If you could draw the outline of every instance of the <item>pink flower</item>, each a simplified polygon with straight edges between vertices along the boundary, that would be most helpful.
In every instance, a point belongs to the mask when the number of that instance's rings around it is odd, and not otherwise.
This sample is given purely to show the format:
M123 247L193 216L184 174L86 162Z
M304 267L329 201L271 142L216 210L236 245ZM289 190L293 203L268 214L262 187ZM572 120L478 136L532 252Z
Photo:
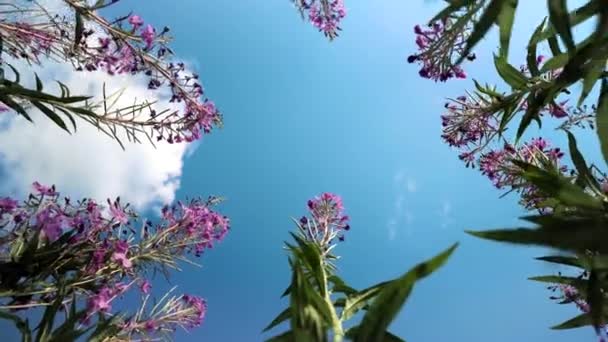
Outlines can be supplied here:
M36 180L33 184L34 190L35 190L37 194L42 195L52 196L56 194L54 185L50 187L42 185L38 182Z
M127 242L123 241L120 241L115 244L115 250L112 255L112 260L118 263L121 267L125 269L129 269L132 267L132 263L127 256L128 250L129 247Z
M10 108L4 104L5 103L0 102L0 113L7 112L11 109Z
M17 208L18 202L18 201L8 197L4 197L6 198L0 198L0 216L4 213L11 213L13 210Z
M150 25L148 25L142 30L141 35L142 38L146 44L146 49L150 49L154 41L155 37L155 29Z
M145 280L141 283L140 288L141 292L145 294L148 294L151 290L152 285L147 281L149 280Z
M143 19L139 16L138 15L134 15L130 17L129 16L128 23L132 25L134 29L136 29L143 25L144 23Z
M110 206L109 208L112 219L116 221L118 223L124 225L128 223L129 219L123 208L121 208L120 204L118 199L113 203L111 203L108 199L108 202Z
M112 291L107 287L102 287L97 294L93 295L89 298L88 304L87 306L89 314L90 315L94 314L98 312L106 313L111 309Z

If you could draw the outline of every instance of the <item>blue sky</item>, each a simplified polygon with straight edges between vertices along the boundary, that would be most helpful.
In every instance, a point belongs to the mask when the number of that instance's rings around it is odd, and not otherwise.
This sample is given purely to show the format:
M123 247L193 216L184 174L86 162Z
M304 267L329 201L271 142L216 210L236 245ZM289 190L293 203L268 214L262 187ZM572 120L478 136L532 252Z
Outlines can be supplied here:
M418 285L390 330L410 341L552 341L593 340L592 329L558 332L548 328L577 314L575 307L552 304L545 286L525 280L530 276L556 273L558 269L531 259L546 254L547 250L500 245L466 236L463 230L514 226L521 212L514 195L499 200L500 193L476 170L466 169L455 153L440 141L440 117L445 97L459 95L473 83L469 80L438 84L417 77L417 68L404 61L414 49L413 26L430 18L444 4L440 1L404 0L367 1L346 0L348 12L341 37L331 43L303 21L288 0L255 1L195 0L166 1L148 0L144 6L132 0L127 0L117 9L137 8L136 12L152 24L171 26L176 54L197 65L209 97L214 100L225 116L225 128L207 136L194 153L186 158L177 197L215 194L228 197L221 208L232 220L232 231L225 241L203 257L201 270L188 267L171 279L182 291L202 295L208 300L209 310L204 326L189 334L178 334L177 341L262 341L261 329L286 305L279 297L291 277L282 244L293 227L289 217L303 215L307 198L326 191L342 195L353 227L336 251L342 258L339 264L340 275L356 287L363 287L400 275L410 267L458 241L462 244L445 267ZM511 56L514 65L523 60L525 43L531 30L541 21L545 3L524 1L517 21ZM473 78L498 83L490 60L496 44L491 37L477 49L478 60L465 69ZM584 142L596 153L593 139ZM162 288L159 278L154 287Z

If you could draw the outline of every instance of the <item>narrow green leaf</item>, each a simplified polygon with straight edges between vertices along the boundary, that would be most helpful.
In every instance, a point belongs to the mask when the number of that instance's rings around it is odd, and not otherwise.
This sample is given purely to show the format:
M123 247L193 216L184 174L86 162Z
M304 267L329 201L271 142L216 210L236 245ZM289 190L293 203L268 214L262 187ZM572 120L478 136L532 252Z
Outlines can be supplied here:
M292 331L288 331L278 335L266 340L265 342L294 342L295 339Z
M583 261L576 257L561 256L557 255L555 256L549 256L539 257L535 259L538 260L553 263L581 268L585 270L586 267Z
M8 96L0 93L0 101L21 115L26 119L31 122L33 122L33 121L27 112L20 104L13 100Z
M587 304L589 304L592 323L598 334L604 320L604 314L603 305L604 295L601 282L597 271L592 270L589 277L588 284L588 289Z
M346 299L344 308L341 314L341 320L345 321L349 319L353 316L360 310L366 306L370 300L371 300L386 286L392 282L388 281L386 282L382 282L347 297Z
M589 66L584 74L583 83L583 88L580 96L578 100L578 106L581 106L590 93L592 89L595 85L604 72L606 63L606 59L602 60L595 60L591 61Z
M541 73L538 68L537 57L537 43L534 43L534 41L542 32L545 26L546 22L546 17L541 23L535 30L529 41L527 50L527 54L526 58L528 67L532 76L537 76Z
M567 131L570 152L571 158L573 162L580 177L584 180L585 184L596 191L601 192L599 184L596 179L591 172L583 156L577 147L576 139L571 132Z
M514 89L520 90L525 89L528 81L526 77L522 73L507 62L505 56L501 55L494 55L494 63L497 71L504 81L508 84Z
M450 1L450 5L449 5L432 18L429 22L430 25L438 20L440 20L446 18L455 12L466 6L468 6L474 3L474 0L453 0L455 1Z
M550 70L553 70L564 67L568 62L570 57L567 53L561 53L547 60L543 65L540 70L541 73L544 73Z
M549 18L550 22L562 39L567 47L568 51L572 51L575 49L575 45L570 25L570 20L566 0L548 0Z
M597 13L601 6L600 1L588 1L587 3L576 9L569 14L569 26L573 27L584 22L592 17ZM538 43L544 40L551 38L555 39L556 31L553 26L550 26L533 42Z
M30 331L28 320L22 320L19 316L4 311L0 311L0 319L10 320L14 322L16 328L20 331L22 338L22 342L31 342L31 329Z
M491 0L484 12L476 22L471 33L466 42L465 48L462 54L458 59L457 64L460 64L470 53L476 45L485 35L496 21L501 11L506 0Z
M281 323L287 320L291 317L291 309L287 308L280 313L266 328L264 328L263 332L269 331L270 330Z
M432 259L418 265L399 278L393 281L382 289L373 302L362 320L354 339L354 342L381 341L389 325L394 319L407 299L417 281L429 275L442 266L459 245L455 244Z
M560 276L555 276L542 276L530 277L529 280L546 283L555 284L560 284L569 285L574 287L578 289L582 289L584 290L587 285L587 281L583 279L579 278Z
M79 10L75 10L75 26L74 45L74 49L78 49L80 43L82 39L84 31L84 26L82 16Z
M556 330L563 330L577 328L585 326L592 325L592 321L591 317L588 313L584 313L571 319L558 325L551 327L551 329Z
M602 153L605 161L608 163L608 82L605 78L602 81L600 93L598 101L596 116L596 130L600 143Z
M387 331L386 331L379 341L380 342L405 342L405 340ZM359 326L354 326L347 330L347 331L345 335L347 337L351 339L352 339L356 338L359 328Z
M514 16L518 5L518 0L508 0L504 2L503 7L498 16L497 21L499 27L500 47L500 54L506 58L508 57L509 46L511 37L514 20Z
M38 73L33 73L35 74L35 78L36 86L37 91L41 92L43 89L43 84L38 75L36 74Z
M54 111L47 107L43 104L37 101L31 101L32 104L42 112L57 125L63 129L67 132L71 134L65 123Z

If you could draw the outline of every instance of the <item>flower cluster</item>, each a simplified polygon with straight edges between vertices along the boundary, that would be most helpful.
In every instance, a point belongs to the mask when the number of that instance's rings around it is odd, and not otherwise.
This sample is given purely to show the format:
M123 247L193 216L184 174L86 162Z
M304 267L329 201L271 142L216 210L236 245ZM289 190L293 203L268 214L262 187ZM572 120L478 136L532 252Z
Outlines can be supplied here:
M169 27L158 31L136 14L110 22L79 1L66 0L67 4L80 13L83 23L81 29L76 28L77 24L71 17L63 17L37 13L35 9L23 8L24 13L32 13L30 18L26 17L16 21L0 18L0 32L7 55L16 59L22 59L39 64L44 63L42 56L71 63L77 71L90 71L101 70L110 75L125 74L133 75L142 74L149 78L148 85L149 90L166 90L171 92L170 102L176 105L165 103L163 107L143 101L126 108L109 108L104 105L103 112L96 119L109 126L122 126L128 128L136 128L139 132L170 143L189 142L200 139L203 133L209 133L215 125L221 125L221 116L214 104L204 97L204 92L198 75L187 71L184 63L172 61L172 50L167 46ZM47 21L33 23L41 16L48 15Z
M516 148L506 143L503 149L493 150L483 154L479 159L479 165L480 171L490 179L496 188L500 189L509 188L520 193L522 205L528 209L543 209L541 203L545 198L534 185L525 180L522 176L522 171L517 165L513 164L513 160L523 161L545 169L550 167L557 172L563 173L567 172L566 166L560 164L560 160L564 154L559 148L551 148L549 143L542 138L536 138Z
M47 305L60 295L64 298L64 303L86 303L81 322L86 325L94 315L116 316L112 312L112 302L123 295L137 283L147 301L151 287L145 276L148 271L159 270L167 274L168 269L177 269L179 260L187 260L188 255L200 256L204 251L223 239L229 229L229 220L210 208L218 199L212 198L206 201L198 199L163 208L161 222L155 225L144 219L138 233L136 226L139 221L135 212L117 198L103 206L90 198L74 202L67 197L62 199L54 186L47 186L34 182L34 194L21 204L16 200L8 197L0 198L0 291L0 310L17 310ZM202 323L206 310L206 303L201 299L191 296L182 296L164 306L162 312L151 312L146 323L148 328L154 326L159 333L175 326L191 328ZM134 323L131 330L122 329L122 333L139 334L142 326ZM136 322L144 313L142 308L137 316ZM14 269L21 269L16 275Z
M466 25L453 26L455 19L447 18L442 20L428 25L426 29L417 24L414 29L416 36L416 44L418 48L418 53L408 56L408 63L414 63L415 62L421 65L419 75L424 78L444 82L452 78L457 78L462 79L466 78L466 74L460 66L455 64L459 58L463 57L466 41L472 29L473 21L467 21ZM465 56L469 61L473 61L476 57L473 53Z
M482 150L486 145L496 137L498 133L499 119L496 114L490 109L494 103L492 99L481 94L467 94L467 96L461 96L444 104L447 112L441 116L443 131L441 138L450 146L460 150L460 158L466 162L467 166L472 166L475 159L476 154Z
M294 0L295 5L298 7L302 14L308 13L308 18L313 25L315 27L327 37L331 40L337 37L338 33L341 29L339 25L341 21L346 15L346 9L343 0Z
M310 200L306 203L311 216L302 216L299 221L299 225L306 238L317 242L320 246L327 247L333 243L336 238L340 241L344 241L344 232L350 230L350 226L348 223L349 217L344 214L344 209L341 197L337 195L329 193L324 193Z

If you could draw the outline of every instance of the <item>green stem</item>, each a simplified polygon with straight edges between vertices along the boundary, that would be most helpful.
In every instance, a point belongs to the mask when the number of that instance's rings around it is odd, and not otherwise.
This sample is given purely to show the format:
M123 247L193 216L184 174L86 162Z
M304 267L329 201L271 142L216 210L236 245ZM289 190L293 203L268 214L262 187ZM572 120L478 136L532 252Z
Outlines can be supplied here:
M343 342L344 332L341 321L338 316L332 301L331 301L328 281L327 276L325 271L325 267L324 262L321 268L324 286L323 296L330 310L332 322L332 327L334 331L334 342Z

